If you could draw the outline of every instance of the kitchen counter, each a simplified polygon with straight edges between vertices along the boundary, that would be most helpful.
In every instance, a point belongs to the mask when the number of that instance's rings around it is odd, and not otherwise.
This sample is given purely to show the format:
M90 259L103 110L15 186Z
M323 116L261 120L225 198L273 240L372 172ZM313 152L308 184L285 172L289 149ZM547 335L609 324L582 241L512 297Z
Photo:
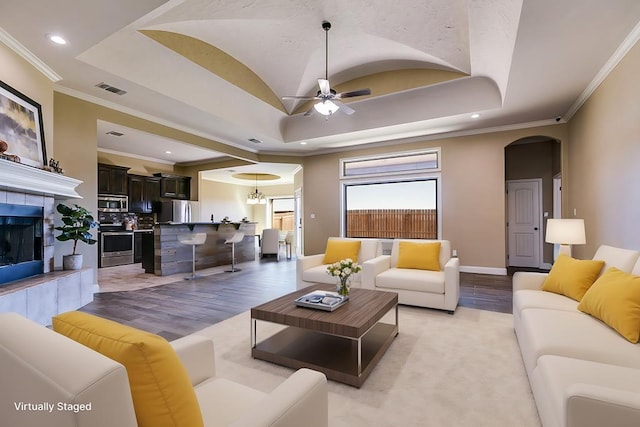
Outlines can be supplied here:
M231 264L231 246L223 243L238 231L244 232L245 238L235 246L236 263L255 260L255 222L226 223L198 222L190 223L159 223L154 226L153 233L143 233L143 255L142 266L147 273L163 276L178 273L192 272L192 247L178 242L178 235L192 233L207 233L205 244L196 246L196 270Z

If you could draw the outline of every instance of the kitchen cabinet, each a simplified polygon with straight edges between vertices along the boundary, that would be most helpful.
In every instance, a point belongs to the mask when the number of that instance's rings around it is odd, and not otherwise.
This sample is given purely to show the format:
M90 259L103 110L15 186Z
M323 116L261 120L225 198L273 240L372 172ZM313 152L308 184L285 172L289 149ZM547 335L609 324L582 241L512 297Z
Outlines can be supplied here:
M161 178L137 175L129 175L129 212L138 213L151 213L153 204L160 199L160 179Z
M130 168L125 167L103 164L98 164L98 194L128 195L128 177L127 172Z
M189 200L190 198L190 185L191 177L163 174L154 174L154 176L160 178L160 197L165 198Z

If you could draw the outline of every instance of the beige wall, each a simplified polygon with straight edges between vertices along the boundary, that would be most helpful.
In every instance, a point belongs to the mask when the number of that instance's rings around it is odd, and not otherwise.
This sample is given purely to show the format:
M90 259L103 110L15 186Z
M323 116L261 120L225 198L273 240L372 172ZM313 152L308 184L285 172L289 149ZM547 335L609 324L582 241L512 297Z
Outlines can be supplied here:
M571 140L569 150L569 177L572 183L568 199L568 213L572 215L576 208L576 217L585 219L587 244L574 247L574 255L584 258L591 258L599 245L604 244L640 250L640 86L638 78L640 74L640 44L637 43L569 122Z
M505 220L505 172L504 149L508 144L525 137L542 135L562 141L567 139L566 125L549 126L511 131L394 145L392 146L307 157L304 163L303 207L304 239L305 254L321 253L325 248L327 237L340 235L340 199L339 158L352 157L433 147L442 147L442 238L452 241L452 248L457 249L462 265L470 267L480 267L492 269L503 269L506 265Z
M127 173L132 174L150 176L159 172L171 174L173 173L177 174L172 164L163 163L120 155L111 153L99 152L97 154L97 159L98 163L121 166L130 168Z

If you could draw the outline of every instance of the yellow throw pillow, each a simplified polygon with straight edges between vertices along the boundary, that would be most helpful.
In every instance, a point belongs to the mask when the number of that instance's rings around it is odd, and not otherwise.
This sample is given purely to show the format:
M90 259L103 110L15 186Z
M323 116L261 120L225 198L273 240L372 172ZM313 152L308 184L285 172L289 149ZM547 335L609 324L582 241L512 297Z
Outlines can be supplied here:
M401 241L398 245L398 258L396 268L402 268L428 270L437 271L441 270L439 261L441 242L409 242Z
M640 339L640 277L626 273L612 266L594 283L586 293L578 306L578 309L599 319L615 330L630 342L638 343Z
M160 336L82 312L72 311L53 317L53 329L58 332L124 365L127 371L138 425L147 427L166 426L203 426L203 421L196 395L185 368L169 343Z
M361 241L357 240L328 240L327 243L323 264L330 264L349 258L355 263L358 261L358 254L360 250Z
M592 260L579 260L561 253L555 262L548 276L543 284L542 290L560 294L571 298L577 301L581 300L585 293L596 280L604 265L604 261Z

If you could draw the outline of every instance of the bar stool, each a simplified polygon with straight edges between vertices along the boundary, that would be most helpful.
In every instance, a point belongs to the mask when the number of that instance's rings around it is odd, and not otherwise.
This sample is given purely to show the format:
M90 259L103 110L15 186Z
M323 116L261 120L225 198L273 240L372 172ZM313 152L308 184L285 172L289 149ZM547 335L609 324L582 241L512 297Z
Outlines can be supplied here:
M226 272L233 272L240 271L240 269L235 268L235 245L236 243L240 243L244 238L244 233L242 232L236 232L233 236L225 240L225 244L230 244L232 249L231 256L232 260L232 264L231 270L226 270Z
M196 245L201 245L205 243L207 235L206 233L185 233L177 236L178 240L181 244L190 245L192 246L192 272L191 276L184 277L185 280L191 280L196 279L201 276L195 275L195 266L196 260L195 251Z

